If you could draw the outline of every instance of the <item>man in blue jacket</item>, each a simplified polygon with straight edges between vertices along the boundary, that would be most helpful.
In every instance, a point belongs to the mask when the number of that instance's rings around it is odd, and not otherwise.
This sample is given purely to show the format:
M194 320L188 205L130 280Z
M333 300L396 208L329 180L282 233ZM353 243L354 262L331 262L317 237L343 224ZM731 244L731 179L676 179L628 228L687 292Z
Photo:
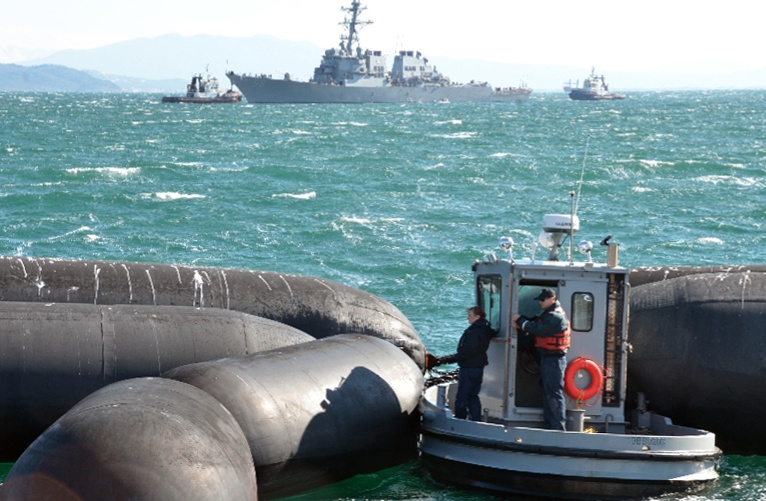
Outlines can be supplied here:
M467 309L467 314L470 325L463 333L459 341L456 353L438 359L437 364L457 363L459 367L458 388L455 399L454 414L456 418L478 421L481 417L482 410L479 395L483 379L484 366L488 365L487 351L490 341L494 334L483 310L478 306L474 306Z
M566 354L570 344L570 328L567 316L557 299L554 291L549 288L543 288L535 299L539 302L542 312L539 316L532 319L527 319L517 314L513 315L513 322L520 331L534 337L534 344L540 356L540 371L543 389L543 417L547 428L555 430L565 430L565 422L566 404L564 396L564 376L566 368Z

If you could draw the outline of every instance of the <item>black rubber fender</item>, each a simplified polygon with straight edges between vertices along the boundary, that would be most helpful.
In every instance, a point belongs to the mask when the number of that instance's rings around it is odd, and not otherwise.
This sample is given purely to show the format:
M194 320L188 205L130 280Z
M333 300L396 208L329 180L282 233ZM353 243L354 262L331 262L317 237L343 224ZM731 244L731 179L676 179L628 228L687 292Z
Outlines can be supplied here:
M262 498L281 497L333 482L359 473L375 471L415 458L419 400L423 387L423 378L419 367L405 354L389 343L370 336L348 334L335 336L253 355L200 363L173 369L163 376L197 386L218 399L234 416L244 431L258 472L259 494Z
M0 301L15 301L100 304L131 304L180 306L229 309L278 321L303 331L316 338L351 332L374 336L388 341L402 349L423 369L425 350L416 331L407 318L391 303L370 293L328 280L309 276L252 270L111 261L73 260L2 256L0 260Z
M95 500L118 499L172 500L231 500L252 501L257 499L256 472L244 434L234 418L217 400L195 387L174 380L158 378L138 378L118 382L98 390L71 409L37 439L14 464L0 490L1 500Z
M633 287L638 286L653 282L661 281L688 275L716 273L714 274L731 274L748 272L757 273L766 273L766 265L722 265L700 266L656 266L638 267L630 269L630 282Z
M766 392L761 391L766 382L766 274L751 271L690 274L634 287L631 293L629 336L632 348L628 365L628 388L630 396L639 391L646 394L650 409L671 418L677 423L706 429L716 434L717 445L730 454L766 453L766 430L761 424L766 421Z
M164 371L187 364L238 355L243 355L313 340L308 334L278 322L234 311L206 308L127 305L57 304L18 302L0 302L0 313L3 334L0 338L0 427L0 460L13 462L35 438L79 401L98 389L120 380L143 376L160 376Z

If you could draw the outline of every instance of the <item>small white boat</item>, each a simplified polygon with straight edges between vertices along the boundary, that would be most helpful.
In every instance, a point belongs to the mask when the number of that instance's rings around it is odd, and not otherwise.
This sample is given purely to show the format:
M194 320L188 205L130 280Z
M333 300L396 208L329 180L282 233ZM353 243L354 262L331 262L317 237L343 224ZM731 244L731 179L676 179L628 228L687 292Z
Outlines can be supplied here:
M570 79L570 85L565 84L564 88L571 100L586 101L615 100L625 99L625 94L612 93L603 75L596 75L595 68L592 68L591 75L584 80L582 87L572 87Z
M428 382L420 406L422 414L419 447L422 463L437 481L526 496L542 496L560 499L632 499L703 488L718 478L717 467L723 452L716 446L714 433L671 423L670 419L647 411L644 395L630 396L626 394L626 371L629 348L628 338L629 270L617 265L617 244L601 241L607 248L607 263L592 263L590 242L581 242L578 246L588 257L579 263L572 260L572 238L579 228L579 219L572 215L545 215L540 242L551 250L544 260L528 259L513 259L511 238L500 239L509 256L498 259L493 253L473 264L476 304L483 308L497 336L490 343L481 394L483 413L479 422L454 418L452 406L458 384L442 375ZM567 431L546 430L543 419L542 394L534 347L510 325L512 316L517 313L529 317L540 313L536 297L543 288L553 288L571 323L571 345L566 356L565 395L567 406ZM569 244L568 258L560 261L557 256L568 236Z

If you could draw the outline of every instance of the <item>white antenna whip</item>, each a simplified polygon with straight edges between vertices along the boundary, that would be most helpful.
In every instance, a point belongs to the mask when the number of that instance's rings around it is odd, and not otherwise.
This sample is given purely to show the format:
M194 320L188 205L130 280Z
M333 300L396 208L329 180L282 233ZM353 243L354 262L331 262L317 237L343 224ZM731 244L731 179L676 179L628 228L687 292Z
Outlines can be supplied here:
M584 172L587 156L589 141L589 137L586 137L586 143L585 150L582 165L581 172L581 176L578 185L577 196L573 214L576 215L579 207L579 200L582 186L584 177Z

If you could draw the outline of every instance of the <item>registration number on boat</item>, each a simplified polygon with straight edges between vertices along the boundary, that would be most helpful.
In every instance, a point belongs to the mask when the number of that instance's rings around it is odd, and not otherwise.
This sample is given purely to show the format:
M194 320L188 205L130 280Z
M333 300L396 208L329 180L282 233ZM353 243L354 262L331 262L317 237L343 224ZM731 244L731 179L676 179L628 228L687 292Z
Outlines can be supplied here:
M651 446L661 446L665 445L666 441L665 437L631 437L630 439L632 445L637 445L642 446L646 445Z

